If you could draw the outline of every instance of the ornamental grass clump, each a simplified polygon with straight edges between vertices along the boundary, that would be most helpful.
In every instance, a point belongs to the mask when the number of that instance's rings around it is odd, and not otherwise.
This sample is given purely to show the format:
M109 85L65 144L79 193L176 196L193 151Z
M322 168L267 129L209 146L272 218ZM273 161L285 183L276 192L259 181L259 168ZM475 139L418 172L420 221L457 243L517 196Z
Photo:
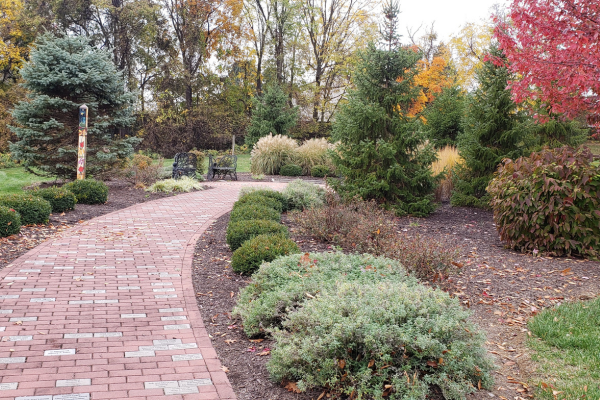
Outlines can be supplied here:
M513 161L508 158L499 168L488 188L495 221L500 236L511 248L527 252L539 252L551 255L574 255L598 259L600 250L600 160L596 160L588 148L575 149L567 147L541 151Z
M61 213L69 210L73 210L77 202L75 195L71 192L63 187L62 188L56 187L48 187L50 188L39 189L32 192L35 196L41 197L46 200L51 204L52 212L55 213Z
M290 163L295 152L298 147L296 141L286 136L268 134L270 135L260 138L254 147L251 153L251 174L258 174L275 175L279 174L281 167Z
M21 194L10 194L0 195L0 206L4 206L14 210L19 213L22 225L27 225L44 224L48 223L52 208L50 203L42 198L29 193L23 193Z
M176 192L189 192L193 190L203 190L203 185L195 179L185 176L178 179L166 179L156 182L146 189L146 191L153 192L165 192L169 193Z
M456 178L457 167L461 165L463 161L459 154L457 149L453 146L448 145L437 151L437 160L431 164L431 168L434 175L438 175L445 174L445 176L439 183L435 190L435 197L437 202L445 201L449 201L453 190L453 183Z
M325 190L321 187L312 183L298 179L289 183L282 192L288 203L288 209L292 210L293 209L301 210L315 207L319 207L323 205L325 200Z
M333 169L333 164L328 152L335 147L324 138L314 138L305 141L296 151L293 157L294 163L302 167L302 175L310 175L313 167L319 165L329 166L330 169Z
M108 199L109 190L107 185L103 182L92 179L86 179L82 180L76 180L64 185L63 188L73 193L80 204L104 204Z
M0 237L6 237L20 232L21 225L21 221L20 214L14 209L4 206L0 205Z
M232 251L237 250L244 242L262 234L282 236L289 239L289 232L287 227L274 221L258 219L253 219L251 220L242 220L230 223L227 228L226 239L227 243Z

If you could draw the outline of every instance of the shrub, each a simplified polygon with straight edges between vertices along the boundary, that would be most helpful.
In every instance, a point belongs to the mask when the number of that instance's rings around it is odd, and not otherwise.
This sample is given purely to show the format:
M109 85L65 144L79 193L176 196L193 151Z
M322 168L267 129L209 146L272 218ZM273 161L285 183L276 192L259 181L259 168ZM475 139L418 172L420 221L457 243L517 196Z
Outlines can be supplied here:
M313 253L297 254L279 258L271 263L262 265L252 278L253 282L241 291L234 313L242 318L245 332L251 337L281 327L281 323L289 311L297 309L307 300L339 281L364 283L384 281L414 285L418 283L416 279L408 275L406 269L396 261L367 254L357 255L339 253Z
M126 165L121 172L121 174L125 180L136 185L149 185L160 179L163 171L163 159L159 158L156 162L150 157L142 154L136 154L127 161Z
M290 162L294 153L298 146L294 140L286 136L278 135L274 136L270 134L267 136L263 137L255 144L251 154L251 172L254 174L260 174L275 175L279 174L280 168Z
M17 162L13 159L10 153L0 153L0 169L12 168L18 166Z
M302 167L302 175L309 175L313 167L317 165L325 165L332 166L332 162L329 156L329 150L333 148L333 145L323 138L311 139L304 142L295 152L293 158L294 162Z
M21 221L20 214L14 209L4 206L0 205L0 237L6 237L20 232L21 225Z
M513 248L523 251L538 251L554 255L575 255L598 258L600 250L600 161L594 159L593 154L586 148L575 150L569 146L558 149L541 151L515 160L506 160L500 167L488 189L492 199L491 203L494 213L494 219L501 238Z
M196 171L197 175L202 175L206 172L205 167L205 163L206 155L203 151L197 150L192 150L188 152L196 155Z
M266 207L271 208L281 213L283 209L282 202L272 197L268 197L261 194L257 192L248 194L241 197L234 205L234 207L238 207L242 205L247 204L260 205Z
M0 205L16 210L20 214L21 224L25 225L36 224L44 224L48 222L52 209L51 204L47 201L30 193L24 193L22 194L10 194L0 195Z
M103 182L92 179L86 179L82 180L76 180L65 185L62 187L73 193L80 204L102 204L106 202L108 198L108 187Z
M156 182L146 189L146 191L153 192L165 192L169 193L174 192L189 192L193 190L203 190L203 185L195 179L185 176L184 176L176 180L174 179L167 179Z
M273 235L259 235L243 243L238 249L233 252L232 259L232 268L235 272L248 275L253 273L264 262L270 262L281 256L299 252L297 244L291 240L283 236Z
M315 165L310 171L310 175L313 177L323 178L323 177L335 175L332 169L328 166L324 165Z
M275 199L280 202L282 207L282 211L287 211L288 207L287 199L281 192L271 189L265 187L253 186L243 187L240 191L240 199L247 195L251 194L255 194Z
M74 209L77 202L75 195L71 192L63 187L62 188L56 187L50 187L48 188L35 190L33 194L46 200L51 204L51 208L53 213L61 213L65 211L72 210Z
M303 171L301 166L294 164L288 164L283 166L282 166L280 170L280 175L285 176L301 176Z
M277 235L289 238L289 233L287 227L274 221L268 220L255 219L251 220L243 220L231 223L227 226L227 234L226 239L231 251L235 251L246 241L262 234Z
M407 269L420 279L435 281L443 279L456 268L452 263L458 256L458 250L443 242L439 242L426 237L410 236L398 232L394 216L391 212L384 210L374 201L366 202L356 198L349 202L341 202L337 196L330 193L327 196L327 203L324 207L307 209L300 213L293 213L292 217L305 233L309 234L320 240L341 246L348 251L362 253L366 252L377 255L383 255L399 261Z
M437 161L434 162L431 167L434 175L439 175L445 172L445 177L440 182L435 191L435 197L437 202L445 201L449 201L453 190L453 183L456 178L456 169L463 161L455 147L449 145L437 151Z
M476 391L478 386L489 389L493 383L492 372L493 364L483 345L485 338L469 320L469 312L461 308L458 301L442 291L419 285L411 285L388 282L371 283L341 282L314 295L315 299L307 300L299 310L289 313L281 329L272 332L277 344L267 365L274 381L285 379L297 382L300 390L326 387L333 392L360 399L423 399L430 395L430 390L439 387L445 399L464 399L466 395Z
M244 220L251 220L256 219L258 215L263 219L267 220L271 220L276 222L280 222L281 218L281 213L274 209L267 207L259 205L247 204L241 204L235 207L234 207L230 215L230 223L236 222Z
M289 183L283 191L283 193L288 203L288 209L297 209L301 210L307 208L318 207L324 205L325 195L325 190L321 187L312 183L298 179Z

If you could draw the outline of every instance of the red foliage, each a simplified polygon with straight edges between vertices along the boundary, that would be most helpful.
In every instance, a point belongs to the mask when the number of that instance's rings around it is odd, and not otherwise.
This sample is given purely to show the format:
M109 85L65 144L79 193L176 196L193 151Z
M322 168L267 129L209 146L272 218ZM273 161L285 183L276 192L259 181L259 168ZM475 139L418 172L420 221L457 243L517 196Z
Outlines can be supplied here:
M600 45L600 0L513 0L510 9L510 23L497 22L495 34L500 43L500 47L508 58L511 70L519 76L519 80L511 82L510 86L515 99L519 103L531 104L531 99L540 101L550 113L572 118L583 113L600 114Z

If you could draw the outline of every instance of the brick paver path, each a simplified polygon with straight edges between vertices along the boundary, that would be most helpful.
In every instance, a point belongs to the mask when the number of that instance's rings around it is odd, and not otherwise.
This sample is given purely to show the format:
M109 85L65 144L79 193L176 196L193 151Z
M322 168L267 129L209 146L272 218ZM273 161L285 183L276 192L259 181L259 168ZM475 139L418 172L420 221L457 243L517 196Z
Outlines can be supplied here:
M231 209L241 187L252 183L210 182L212 189L144 203L90 220L64 233L62 237L45 242L0 271L0 399L39 400L131 399L236 399L209 339L195 300L191 268L196 240L215 219ZM270 187L282 189L285 183L270 183Z

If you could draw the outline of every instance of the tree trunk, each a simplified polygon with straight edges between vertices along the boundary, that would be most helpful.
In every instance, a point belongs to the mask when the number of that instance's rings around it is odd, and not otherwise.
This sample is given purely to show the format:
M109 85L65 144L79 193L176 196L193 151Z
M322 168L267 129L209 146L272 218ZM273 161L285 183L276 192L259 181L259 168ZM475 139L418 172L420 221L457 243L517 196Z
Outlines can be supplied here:
M323 72L321 63L318 60L315 73L315 79L316 89L314 101L313 106L313 120L318 123L319 115L319 111L321 99L321 80Z
M193 95L191 83L187 83L185 88L186 104L186 109L188 110L192 109L193 103Z

